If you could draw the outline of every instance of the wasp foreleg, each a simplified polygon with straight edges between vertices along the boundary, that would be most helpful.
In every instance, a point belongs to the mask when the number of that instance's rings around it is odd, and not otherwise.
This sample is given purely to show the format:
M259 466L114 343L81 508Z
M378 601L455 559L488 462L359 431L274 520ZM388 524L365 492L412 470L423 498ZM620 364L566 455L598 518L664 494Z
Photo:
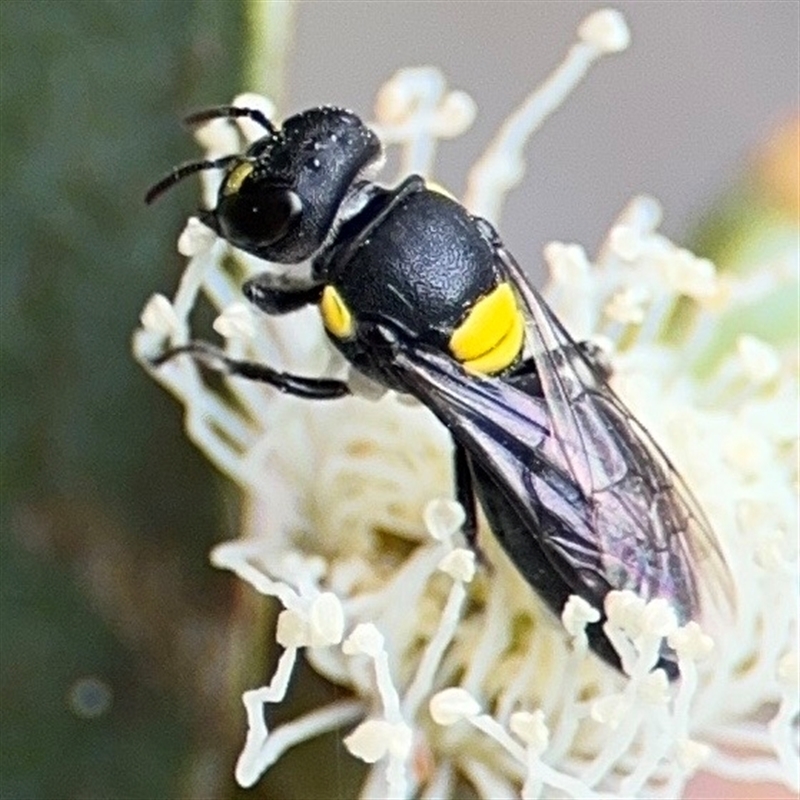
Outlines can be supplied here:
M308 399L334 399L350 394L347 384L342 381L332 379L303 377L281 372L259 363L231 358L218 348L204 342L189 342L191 343L169 349L150 362L154 367L158 367L177 356L184 354L190 355L201 364L213 370L230 375L235 375L268 384L287 394Z
M278 315L291 312L310 304L315 304L319 302L323 289L323 285L312 281L307 278L299 278L281 273L263 272L244 283L243 292L249 301L268 314Z

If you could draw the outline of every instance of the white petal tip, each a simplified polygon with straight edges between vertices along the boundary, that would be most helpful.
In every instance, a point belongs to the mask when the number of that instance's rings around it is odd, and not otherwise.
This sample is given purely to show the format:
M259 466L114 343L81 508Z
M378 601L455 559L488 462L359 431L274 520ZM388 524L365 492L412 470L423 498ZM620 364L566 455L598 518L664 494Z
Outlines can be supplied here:
M179 253L184 256L190 258L203 253L209 250L216 240L217 236L212 230L205 225L196 217L190 217L179 237L177 248Z
M463 526L466 516L463 507L455 501L442 499L437 499L428 503L423 514L424 523L431 536L438 541L448 542L456 532Z
M585 283L589 278L592 269L585 251L579 244L567 244L557 241L551 241L545 245L543 253L548 266L552 280L559 285L572 288Z
M678 623L676 613L672 606L666 599L656 598L646 604L642 617L642 634L653 637L663 638L668 636L678 629Z
M614 253L624 261L631 262L635 261L643 253L644 247L644 241L639 231L630 225L620 224L613 227L609 235L609 243Z
M598 622L601 616L599 610L590 605L587 601L576 595L571 595L565 604L562 612L561 619L562 623L569 634L574 637L581 635L585 632L585 628L587 624Z
M291 609L285 609L278 616L276 631L276 642L285 648L300 648L308 645L311 638L308 620L301 614Z
M509 721L510 730L533 751L540 755L546 749L549 743L549 730L545 722L543 710L538 710L534 712L517 712L512 714Z
M644 702L652 706L665 706L669 702L670 696L670 689L669 680L664 669L655 669L643 678L639 687L639 698Z
M630 702L622 694L612 694L594 701L591 705L590 714L592 719L601 724L606 725L613 730L617 728L626 716L630 708Z
M325 592L313 601L309 614L309 621L312 646L327 646L341 643L344 629L344 610L338 597L330 592Z
M753 382L759 385L772 381L779 374L781 362L775 349L756 337L748 335L742 335L737 342L737 352L745 375Z
M360 654L367 655L373 658L377 657L383 649L384 640L383 636L373 623L362 623L357 626L344 642L342 646L343 652L347 655L356 655Z
M719 284L715 265L708 259L698 257L686 249L678 248L664 258L662 263L666 281L672 290L676 292L698 300L710 300L719 292Z
M703 632L698 623L691 621L668 635L668 643L675 651L679 658L694 661L701 661L710 655L714 647L714 642L712 638Z
M475 553L464 548L456 548L445 556L438 564L438 569L449 575L453 580L465 583L471 582L475 573Z
M437 112L435 122L434 133L441 138L454 138L460 136L472 125L477 113L477 107L475 101L466 93L462 91L451 91L446 95Z
M404 723L390 723L385 720L366 720L344 739L344 744L352 755L367 763L375 763L388 753L394 757L401 759L405 759L410 751L413 739L411 729Z
M679 765L685 770L690 773L694 772L707 761L711 753L711 749L708 745L688 739L685 739L677 743L676 750L676 755Z
M626 20L622 13L614 9L601 9L591 14L583 20L578 30L578 34L581 40L596 47L601 53L616 53L624 50L630 45L630 32Z
M645 603L640 597L628 590L612 591L605 596L604 609L610 624L624 631L631 636L637 636L642 628Z
M180 326L178 318L173 306L163 294L154 294L147 302L140 315L140 321L143 327L147 332L167 338L171 338L177 333Z
M246 340L252 338L255 332L255 326L252 313L248 305L242 302L237 302L230 305L214 320L213 325L214 330L225 338L242 339Z
M429 708L432 719L439 725L450 726L463 719L474 717L480 713L480 706L473 696L463 688L457 687L452 687L439 692L430 699Z

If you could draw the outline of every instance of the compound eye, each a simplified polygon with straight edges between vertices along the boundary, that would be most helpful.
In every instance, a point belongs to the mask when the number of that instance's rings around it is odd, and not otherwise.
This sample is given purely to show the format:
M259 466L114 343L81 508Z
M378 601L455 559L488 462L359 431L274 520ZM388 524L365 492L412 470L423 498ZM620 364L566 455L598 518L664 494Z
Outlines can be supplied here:
M216 210L216 215L222 236L233 244L245 247L259 247L271 244L283 237L291 226L299 217L302 211L302 202L295 192L285 187L261 187L257 185L250 187L243 187L241 191L221 199Z

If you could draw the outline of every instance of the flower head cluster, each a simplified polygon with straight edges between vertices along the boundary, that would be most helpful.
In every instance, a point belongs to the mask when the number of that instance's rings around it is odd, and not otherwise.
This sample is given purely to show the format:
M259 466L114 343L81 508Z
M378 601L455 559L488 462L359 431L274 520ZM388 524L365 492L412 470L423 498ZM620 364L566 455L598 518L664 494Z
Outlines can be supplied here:
M152 369L146 358L190 338L189 312L208 301L221 313L214 325L229 353L304 375L347 374L347 367L327 345L315 309L277 318L256 317L240 300L241 279L270 266L235 252L192 219L178 245L189 261L174 300L157 295L146 306L133 346L142 363L185 405L187 433L216 465L246 491L246 536L215 548L211 559L282 604L274 637L283 651L270 685L244 693L249 732L237 766L236 780L249 787L293 744L336 727L351 726L343 743L354 756L372 765L363 797L451 797L458 781L468 781L479 797L678 797L686 780L699 766L730 776L792 782L797 776L798 657L797 444L798 361L794 354L746 332L721 345L716 333L759 300L798 284L796 265L774 262L744 276L730 278L659 234L656 201L637 197L618 218L593 263L579 246L551 243L545 251L551 277L545 295L575 338L596 341L610 354L614 388L669 454L705 509L735 578L736 629L714 631L714 641L694 621L680 627L674 611L661 599L646 603L629 592L611 592L605 600L606 632L621 658L625 674L618 674L590 652L585 629L601 612L574 596L555 620L483 528L480 539L491 569L481 567L459 537L464 511L453 501L450 436L426 409L390 392L376 397L351 374L355 396L313 404L235 378L211 385L189 357ZM579 40L557 72L510 117L471 175L465 203L470 210L496 220L504 195L522 175L521 147L598 56L625 48L628 33L619 15L603 10L583 22ZM473 120L474 106L465 93L448 91L437 71L421 69L401 71L379 93L377 128L386 144L401 147L401 171L431 174L437 141L461 134ZM350 690L352 696L269 730L264 711L285 698L300 650L317 672ZM226 154L257 135L245 119L236 124L216 120L198 132L210 158ZM657 664L663 646L676 652L681 676L672 685ZM235 101L272 112L265 100L251 96ZM207 201L214 203L215 175L206 176Z

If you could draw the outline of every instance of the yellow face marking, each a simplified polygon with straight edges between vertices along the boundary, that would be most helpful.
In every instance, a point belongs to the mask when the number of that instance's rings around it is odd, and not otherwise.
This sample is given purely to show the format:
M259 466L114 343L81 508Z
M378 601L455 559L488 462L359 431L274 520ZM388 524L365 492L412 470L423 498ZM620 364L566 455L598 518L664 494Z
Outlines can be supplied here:
M505 281L474 305L464 321L453 332L449 344L452 354L468 371L485 374L494 374L508 367L514 360L522 349L524 338L524 318L519 308L511 285Z
M320 303L320 310L325 328L334 337L340 339L348 339L354 334L355 326L352 315L338 291L331 285L327 285L323 291Z
M237 193L240 189L243 182L254 169L254 165L250 162L242 162L235 167L228 176L224 184L223 193L226 196Z

